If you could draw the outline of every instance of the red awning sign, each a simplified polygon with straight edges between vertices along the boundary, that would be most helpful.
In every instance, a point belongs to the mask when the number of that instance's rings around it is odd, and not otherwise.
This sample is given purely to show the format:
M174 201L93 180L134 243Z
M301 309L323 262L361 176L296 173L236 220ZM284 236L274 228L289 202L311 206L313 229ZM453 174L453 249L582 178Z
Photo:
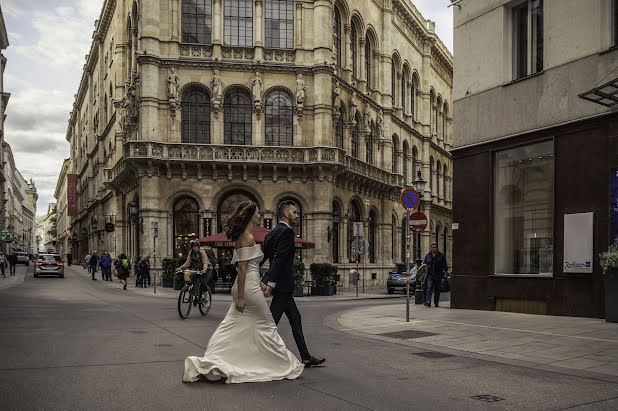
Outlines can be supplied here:
M411 231L417 233L423 232L427 228L428 220L425 214L420 212L414 212L410 217L409 226Z

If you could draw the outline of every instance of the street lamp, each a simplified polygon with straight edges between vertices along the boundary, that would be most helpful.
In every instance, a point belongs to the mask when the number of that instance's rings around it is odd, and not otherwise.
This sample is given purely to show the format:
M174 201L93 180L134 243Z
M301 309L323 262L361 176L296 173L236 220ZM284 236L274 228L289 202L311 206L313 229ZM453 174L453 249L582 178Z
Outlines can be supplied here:
M417 172L417 176L415 180L414 181L414 186L419 195L420 199L424 198L423 197L424 189L426 182L423 178L422 175L420 168Z
M130 202L128 206L129 216L131 221L135 221L138 213L138 205L136 201L134 200Z
M331 240L332 233L334 232L336 228L335 226L339 224L340 218L338 209L334 209L332 213L332 217L333 227L328 226L327 230L328 242L332 241Z

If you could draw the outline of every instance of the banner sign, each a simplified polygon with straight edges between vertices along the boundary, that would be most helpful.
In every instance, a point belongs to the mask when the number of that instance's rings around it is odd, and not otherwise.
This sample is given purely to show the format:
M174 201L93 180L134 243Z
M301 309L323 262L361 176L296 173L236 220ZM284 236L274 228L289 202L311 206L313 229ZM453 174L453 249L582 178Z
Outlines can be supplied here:
M77 217L78 213L77 206L77 174L67 174L67 192L68 216L73 217Z
M564 252L563 271L569 273L592 273L594 256L593 248L594 222L594 213L590 212L589 213L567 214L564 215Z
M610 176L609 195L609 244L618 244L618 167L612 169L612 175Z

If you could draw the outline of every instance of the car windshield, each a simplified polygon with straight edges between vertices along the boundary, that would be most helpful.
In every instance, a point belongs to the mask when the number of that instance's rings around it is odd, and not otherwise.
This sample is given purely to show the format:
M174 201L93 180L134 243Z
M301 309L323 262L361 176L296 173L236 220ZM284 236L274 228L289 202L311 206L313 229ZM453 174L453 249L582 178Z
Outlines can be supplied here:
M405 272L406 271L406 267L405 264L399 263L397 264L396 264L392 272L395 273L400 273L400 274Z
M59 256L55 255L39 255L38 260L38 261L47 262L59 262L61 261Z

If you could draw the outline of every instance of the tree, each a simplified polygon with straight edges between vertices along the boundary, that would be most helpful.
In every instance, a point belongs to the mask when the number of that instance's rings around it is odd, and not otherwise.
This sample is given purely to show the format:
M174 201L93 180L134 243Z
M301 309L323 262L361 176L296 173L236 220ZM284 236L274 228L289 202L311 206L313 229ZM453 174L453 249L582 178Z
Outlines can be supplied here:
M52 238L55 240L57 237L57 213L56 215L57 209L57 205L54 205L52 211L50 219L51 227L48 231L47 234Z

